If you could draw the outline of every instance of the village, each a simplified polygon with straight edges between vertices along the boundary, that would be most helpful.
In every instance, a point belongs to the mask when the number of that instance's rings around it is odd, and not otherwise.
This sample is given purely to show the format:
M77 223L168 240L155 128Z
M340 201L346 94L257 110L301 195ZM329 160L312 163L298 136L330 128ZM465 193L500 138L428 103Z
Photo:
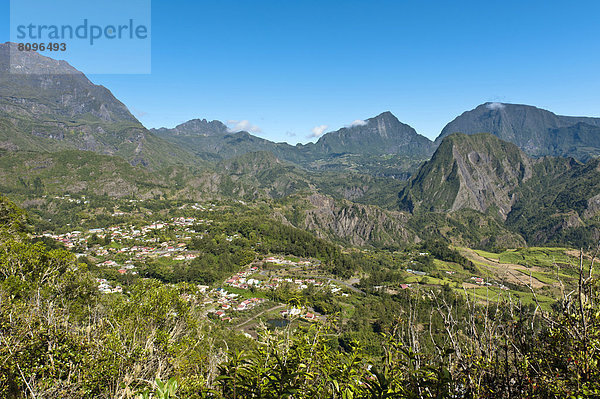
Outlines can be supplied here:
M271 317L278 311L277 318L299 318L308 322L326 318L312 309L282 305L268 298L268 293L285 286L299 292L310 289L342 297L348 297L353 294L365 294L350 283L337 280L322 272L320 260L314 259L303 259L278 255L271 255L258 258L239 271L229 276L219 284L197 285L201 296L195 300L203 305L207 317L224 322L244 322L263 310ZM187 249L192 238L201 237L205 234L204 230L214 222L210 219L180 216L156 220L139 225L125 223L103 228L91 228L85 231L75 230L60 235L49 232L38 235L60 242L79 257L85 257L101 269L115 270L121 276L138 277L138 266L152 260L162 260L174 265L191 261L202 255L200 251ZM110 278L97 278L98 289L101 294L121 294L127 292L121 283ZM405 272L418 278L396 285L401 289L411 289L415 283L426 277L429 273L408 267ZM496 286L504 290L509 290L503 285L475 275L464 280L466 285L475 284L481 286ZM195 204L187 206L198 211L212 211L215 207ZM371 288L378 290L396 291L385 286L378 285ZM226 236L226 240L230 242L239 237L237 233ZM416 259L427 256L426 252L414 253ZM405 264L417 267L414 259ZM85 201L77 199L65 197L66 201ZM444 271L451 277L455 271Z

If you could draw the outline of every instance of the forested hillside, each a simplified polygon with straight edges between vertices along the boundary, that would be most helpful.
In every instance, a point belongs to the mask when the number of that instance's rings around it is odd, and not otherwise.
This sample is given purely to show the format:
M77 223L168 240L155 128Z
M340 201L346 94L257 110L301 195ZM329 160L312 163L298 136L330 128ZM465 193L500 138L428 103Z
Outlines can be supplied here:
M122 294L100 294L96 287L99 270L63 249L53 249L32 239L37 227L28 223L26 214L3 197L0 206L0 392L3 397L59 397L66 398L115 397L260 398L296 397L300 398L459 397L567 397L574 394L592 397L600 394L598 367L600 330L597 281L593 276L593 259L583 258L575 291L558 299L551 309L541 310L535 301L528 306L507 296L488 303L445 287L426 286L397 293L370 291L356 305L355 317L345 320L343 308L326 310L328 299L316 293L300 296L287 288L275 291L273 300L296 306L307 300L323 312L332 312L325 322L292 324L282 329L258 329L254 340L206 316L200 286L186 282L175 283L161 278L136 278L126 283ZM271 223L256 224L249 219L235 218L225 224L214 224L207 237L245 231L250 241L266 246L258 252L275 253L282 251L300 256L316 257L332 267L333 275L362 268L373 276L379 266L356 255L349 259L334 246L295 229ZM421 247L439 260L473 268L463 257L439 244ZM193 249L222 255L224 248L212 247L205 238L193 243ZM240 250L252 253L252 245Z

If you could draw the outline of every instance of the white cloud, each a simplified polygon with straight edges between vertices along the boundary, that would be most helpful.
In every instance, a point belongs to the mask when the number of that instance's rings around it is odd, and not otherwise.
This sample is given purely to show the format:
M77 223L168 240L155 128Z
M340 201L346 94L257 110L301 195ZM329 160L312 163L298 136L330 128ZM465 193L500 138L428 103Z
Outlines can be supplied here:
M367 125L365 124L369 123L363 120L357 119L358 120L354 120L349 126L349 127L362 126Z
M251 124L248 120L239 120L241 121L233 120L227 121L228 129L230 132L234 132L245 131L252 133L261 133L262 131L260 127L256 125Z
M497 102L494 102L486 104L486 107L491 110L499 110L504 108L505 106L504 104Z
M312 138L316 138L321 136L325 131L328 127L328 125L318 125L320 126L315 126L311 131L312 133L307 137Z

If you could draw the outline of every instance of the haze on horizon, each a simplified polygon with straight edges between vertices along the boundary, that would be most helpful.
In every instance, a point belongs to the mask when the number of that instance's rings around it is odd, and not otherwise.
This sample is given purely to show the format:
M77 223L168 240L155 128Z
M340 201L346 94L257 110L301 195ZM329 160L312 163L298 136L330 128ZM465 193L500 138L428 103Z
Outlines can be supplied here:
M91 75L90 79L109 88L147 128L171 127L194 118L224 121L234 130L244 130L267 139L292 143L314 141L324 133L357 123L388 110L431 140L437 137L446 123L465 111L485 102L503 102L533 105L563 115L599 116L600 69L599 26L596 20L600 7L598 2L584 1L566 6L540 1L527 2L505 1L501 3L466 1L459 4L436 1L426 3L382 1L283 2L260 0L253 1L197 2L153 0L152 5L152 73L148 75ZM0 42L9 41L8 2L3 2L5 23L0 25Z

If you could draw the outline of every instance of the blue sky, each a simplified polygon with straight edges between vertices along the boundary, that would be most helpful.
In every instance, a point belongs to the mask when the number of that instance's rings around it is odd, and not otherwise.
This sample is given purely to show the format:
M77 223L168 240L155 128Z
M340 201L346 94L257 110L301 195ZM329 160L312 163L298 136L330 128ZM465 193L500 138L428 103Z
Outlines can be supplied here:
M314 139L313 128L327 125L323 131L335 130L359 119L366 119L387 110L428 138L435 138L446 123L461 113L487 101L522 103L539 106L560 114L600 116L600 1L565 2L541 1L307 1L152 0L152 67L149 75L89 75L92 82L108 87L148 127L172 126L193 118L217 119L250 128L256 135L276 141L303 142ZM0 24L0 41L8 41L8 0L1 0L6 20Z

